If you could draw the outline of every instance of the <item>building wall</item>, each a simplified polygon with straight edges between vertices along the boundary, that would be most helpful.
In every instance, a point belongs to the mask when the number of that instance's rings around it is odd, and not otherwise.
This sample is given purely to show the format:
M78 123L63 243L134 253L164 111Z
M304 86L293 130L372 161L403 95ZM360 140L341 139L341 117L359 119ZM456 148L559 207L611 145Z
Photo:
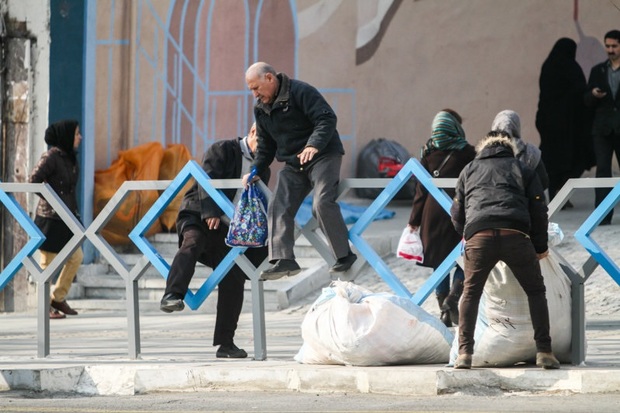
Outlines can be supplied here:
M2 153L2 180L10 182L26 182L31 169L44 148L43 135L46 125L49 82L49 37L46 1L25 1L5 0L0 3L0 10L3 19L2 32L3 37L2 108L2 146L6 153ZM33 286L28 281L26 270L21 269L0 293L0 311L22 311L28 308L36 296ZM27 242L27 235L5 209L1 215L2 246L0 250L2 269L14 258ZM15 193L14 197L21 205L33 204L34 195Z
M469 140L475 142L489 130L495 114L504 109L513 109L521 115L524 139L538 145L539 139L534 123L538 97L538 79L541 66L556 40L562 37L570 37L578 42L578 57L587 78L592 65L606 58L602 45L604 32L619 27L620 11L610 1L524 0L469 0L465 1L445 0L403 0L398 7L372 57L360 64L356 64L356 17L360 18L362 6L379 1L342 2L320 30L300 40L299 77L320 86L355 87L357 100L356 133L358 148L372 138L383 136L398 140L417 157L421 146L429 136L433 116L442 108L451 107L463 115L465 129ZM299 10L318 2L308 0L299 3Z
M107 168L120 150L156 139L164 144L183 142L197 158L212 141L243 134L251 122L250 104L243 80L244 69L255 60L267 60L283 70L322 89L339 114L339 128L344 137L347 152L342 175L354 176L355 157L363 145L373 138L386 137L400 141L415 157L428 137L433 115L448 106L462 114L468 139L474 143L488 130L496 113L509 108L521 114L524 139L538 145L539 137L534 126L540 67L557 38L570 37L578 41L578 56L587 77L591 65L606 58L601 44L604 33L618 25L620 11L609 0L518 0L397 0L391 1L369 0L350 1L336 0L233 0L223 1L144 0L129 2L97 1L97 35L96 168ZM196 111L188 116L188 108Z
M25 22L33 40L31 44L31 54L32 80L30 93L31 115L31 123L29 129L30 153L29 163L26 168L30 171L41 154L47 149L43 139L48 120L49 82L49 57L50 47L49 24L49 0L7 0L8 17L16 20Z

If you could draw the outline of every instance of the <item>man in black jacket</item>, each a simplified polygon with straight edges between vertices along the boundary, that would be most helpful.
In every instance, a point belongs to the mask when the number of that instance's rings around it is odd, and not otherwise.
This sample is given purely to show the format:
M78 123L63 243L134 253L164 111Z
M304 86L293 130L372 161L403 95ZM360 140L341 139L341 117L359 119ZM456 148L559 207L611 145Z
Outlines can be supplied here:
M596 177L612 177L612 157L615 151L616 160L620 163L620 95L619 91L620 77L620 30L612 30L605 35L604 42L609 59L594 66L591 70L588 82L588 88L585 95L585 105L594 109L594 117L592 129L592 133L596 163ZM612 189L606 188L595 188L595 206L598 206ZM605 225L611 224L613 213L613 208L600 224Z
M548 255L547 238L548 219L543 188L535 171L516 158L517 148L505 132L491 132L478 145L476 158L463 169L457 181L456 193L451 210L452 221L456 231L466 239L464 258L465 281L459 311L459 355L454 365L456 369L471 369L474 347L474 334L480 299L490 272L500 259L506 263L527 295L537 351L536 364L546 369L557 369L561 365L552 353L546 290L538 260Z
M257 126L258 148L253 165L259 173L270 165L275 158L285 164L279 173L277 185L268 209L269 245L270 262L274 265L262 272L261 279L272 280L296 274L301 271L294 254L294 218L305 197L314 189L314 196L312 209L322 231L326 237L336 261L329 271L334 272L347 271L358 257L351 252L348 241L348 230L336 201L342 158L344 151L336 126L337 120L335 113L316 88L299 80L291 79L284 73L276 73L273 67L262 61L250 66L246 72L246 83L257 100L254 111ZM248 174L242 181L247 182Z
M185 309L183 299L187 292L195 270L196 263L200 262L209 267L216 268L231 249L224 243L228 230L226 217L221 209L202 187L197 182L185 193L178 215L176 225L179 236L179 249L174 258L168 275L165 292L159 309L168 313ZM217 311L213 345L220 345L216 353L217 358L246 358L248 353L235 345L233 339L243 304L245 273L235 264L218 285ZM243 171L249 167L253 159L257 144L256 129L254 124L247 137L219 141L210 146L203 158L202 167L211 179L228 179L241 178ZM267 247L249 249L244 253L256 267L267 257ZM271 172L266 168L259 177L267 184ZM236 190L224 190L225 195L232 200L235 196Z

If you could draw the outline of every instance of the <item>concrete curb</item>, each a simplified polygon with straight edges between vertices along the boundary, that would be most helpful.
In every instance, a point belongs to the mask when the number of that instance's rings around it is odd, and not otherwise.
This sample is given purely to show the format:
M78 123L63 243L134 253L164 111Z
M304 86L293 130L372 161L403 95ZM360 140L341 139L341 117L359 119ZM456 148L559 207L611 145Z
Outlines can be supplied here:
M0 391L13 390L24 390L91 395L130 395L157 392L182 392L219 390L236 391L286 391L331 393L335 392L427 396L462 392L484 394L502 392L546 392L597 393L613 392L620 388L620 375L617 370L566 367L552 371L539 369L535 367L519 368L456 370L441 366L402 366L368 367L302 365L288 362L227 362L215 362L211 365L173 367L154 364L150 365L94 365L26 370L0 369Z

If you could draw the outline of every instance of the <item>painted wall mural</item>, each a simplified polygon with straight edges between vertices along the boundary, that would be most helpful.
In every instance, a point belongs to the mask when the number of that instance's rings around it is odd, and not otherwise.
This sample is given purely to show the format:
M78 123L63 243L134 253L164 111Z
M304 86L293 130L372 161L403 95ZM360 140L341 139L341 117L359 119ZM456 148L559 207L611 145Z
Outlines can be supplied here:
M123 149L155 141L164 145L183 143L197 159L213 141L244 135L252 121L252 100L244 81L244 71L253 61L264 60L293 77L305 80L319 88L335 108L347 154L343 166L343 176L352 176L358 149L373 138L384 137L401 142L414 155L426 139L434 113L444 107L453 107L463 113L466 131L473 141L487 130L495 113L508 107L520 112L525 139L538 144L533 119L537 97L537 77L544 58L557 38L565 36L578 40L578 60L586 73L592 65L604 58L601 35L618 21L619 12L613 1L522 0L473 0L468 2L407 0L144 0L131 1L97 0L95 124L96 169L107 168ZM493 70L488 62L512 62Z

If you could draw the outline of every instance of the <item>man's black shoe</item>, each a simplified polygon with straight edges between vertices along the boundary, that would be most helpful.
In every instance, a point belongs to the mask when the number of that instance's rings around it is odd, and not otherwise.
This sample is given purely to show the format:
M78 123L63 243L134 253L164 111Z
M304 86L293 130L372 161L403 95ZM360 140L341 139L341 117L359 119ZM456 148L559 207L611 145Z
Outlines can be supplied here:
M238 348L234 343L230 345L221 345L218 349L216 353L217 358L247 358L247 353L245 350Z
M344 272L350 269L353 264L357 259L357 255L351 252L350 251L348 255L337 260L337 262L330 268L330 272Z
M280 259L271 267L263 271L262 271L260 279L265 280L275 280L281 278L285 276L292 276L297 274L302 270L295 260L289 259Z
M185 307L183 299L180 295L172 293L167 293L169 294L165 294L161 301L160 306L160 310L167 313L170 313L174 311L182 311Z

